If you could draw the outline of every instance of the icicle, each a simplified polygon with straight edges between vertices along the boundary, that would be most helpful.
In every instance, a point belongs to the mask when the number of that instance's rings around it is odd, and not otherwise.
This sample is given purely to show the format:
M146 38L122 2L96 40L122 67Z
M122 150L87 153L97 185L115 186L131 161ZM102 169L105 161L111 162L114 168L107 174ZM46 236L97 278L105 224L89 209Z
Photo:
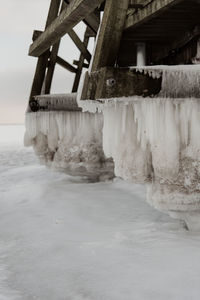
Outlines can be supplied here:
M106 156L114 158L115 168L115 174L127 180L138 182L149 182L147 196L148 202L158 209L169 213L171 216L183 219L187 222L190 228L196 228L200 229L200 222L197 224L200 208L200 91L200 66L182 66L164 67L160 66L158 67L145 67L138 69L141 72L146 72L152 76L157 76L162 73L162 89L160 93L157 97L151 98L134 97L115 99L106 99L102 105L104 118L103 141L103 146Z
M60 168L76 175L87 175L95 178L104 177L109 178L113 177L113 164L111 159L106 159L103 152L102 145L102 129L103 123L102 114L96 114L84 113L77 111L52 111L40 112L42 111L35 113L27 113L26 118L26 124L25 145L28 146L33 145L35 152L40 159L41 162L53 168Z

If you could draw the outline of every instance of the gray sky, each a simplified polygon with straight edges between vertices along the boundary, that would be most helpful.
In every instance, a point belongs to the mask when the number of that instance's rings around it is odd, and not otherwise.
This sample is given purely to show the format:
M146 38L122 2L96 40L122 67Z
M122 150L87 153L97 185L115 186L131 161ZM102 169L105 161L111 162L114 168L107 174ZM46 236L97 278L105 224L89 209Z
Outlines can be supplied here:
M34 29L43 30L47 16L50 0L0 0L1 7L0 14L0 32L1 40L0 55L1 59L0 68L0 123L24 123L24 114L27 104L37 59L27 55L29 46L31 43L32 33ZM52 88L52 92L70 92L74 75L58 66L57 65ZM59 55L68 61L72 63L73 59L78 59L79 53L71 40L66 35L62 40ZM80 24L75 29L81 38L84 26Z

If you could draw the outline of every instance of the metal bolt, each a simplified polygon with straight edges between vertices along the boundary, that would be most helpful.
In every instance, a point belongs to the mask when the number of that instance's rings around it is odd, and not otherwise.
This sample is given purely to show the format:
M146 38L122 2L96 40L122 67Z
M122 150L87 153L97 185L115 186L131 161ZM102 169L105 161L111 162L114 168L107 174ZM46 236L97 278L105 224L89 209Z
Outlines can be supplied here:
M108 87L112 87L116 84L116 80L113 78L109 78L111 79L107 79L106 84Z

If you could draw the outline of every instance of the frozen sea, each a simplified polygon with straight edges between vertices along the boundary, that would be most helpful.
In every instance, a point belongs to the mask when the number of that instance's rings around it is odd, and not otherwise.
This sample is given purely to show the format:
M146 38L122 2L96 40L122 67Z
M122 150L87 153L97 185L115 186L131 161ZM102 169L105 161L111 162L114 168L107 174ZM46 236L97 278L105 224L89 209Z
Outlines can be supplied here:
M145 187L128 183L117 179L112 182L98 183L87 183L85 178L69 176L63 173L53 172L40 165L31 150L23 147L24 126L0 126L0 300L146 300L200 300L200 233L192 233L185 230L181 223L158 212L145 203Z

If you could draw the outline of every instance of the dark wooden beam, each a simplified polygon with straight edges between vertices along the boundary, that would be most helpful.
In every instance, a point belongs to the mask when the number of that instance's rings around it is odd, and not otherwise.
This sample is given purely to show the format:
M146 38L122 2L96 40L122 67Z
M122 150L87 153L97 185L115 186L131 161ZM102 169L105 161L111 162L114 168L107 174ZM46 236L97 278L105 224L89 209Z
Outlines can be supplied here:
M156 63L168 56L172 55L179 51L179 49L183 48L185 46L196 37L200 37L200 26L195 26L195 28L191 30L184 33L184 35L180 36L175 40L171 43L165 44L164 47L161 47L157 46L154 50L152 54L152 62Z
M100 71L91 73L89 76L88 71L86 75L85 84L82 93L81 100L99 100L104 99L124 97L135 96L141 96L145 97L158 94L161 90L161 86L162 78L156 79L153 78L148 75L142 74L133 69L125 68L120 68L104 67Z
M89 64L85 63L83 63L83 68L89 68ZM79 61L78 60L74 60L73 63L73 64L77 66L79 63Z
M99 14L100 12L97 8L96 11L93 12L84 19L83 22L92 30L95 35L96 35L99 27L100 21ZM69 3L73 1L71 0L64 0L66 4L71 4Z
M83 55L85 59L86 59L89 63L91 59L91 55L84 43L85 42L82 42L76 33L72 28L68 33L70 37L73 41L77 47Z
M105 9L103 18L98 39L95 53L92 67L92 71L95 71L105 66L114 66L116 59L124 26L125 21L128 7L129 3L129 0L107 0L105 5Z
M85 58L83 54L84 53L81 53L78 64L77 71L74 81L73 85L72 92L77 92L81 76ZM89 36L87 34L88 28L87 28L84 36L84 40L83 43L86 48L86 50L89 42Z
M50 49L46 49L46 53L45 51L38 59L33 81L30 95L29 100L30 101L32 100L35 95L40 95L42 90L42 87L44 82L46 70L48 63L49 56L50 52L48 50ZM51 0L47 19L45 28L47 28L53 21L57 16L59 12L59 11L61 0ZM41 37L41 32L37 31L38 39L40 35ZM36 38L36 35L33 35L33 38Z
M148 21L162 13L165 10L185 0L154 0L152 1L142 9L138 10L137 12L132 15L130 15L128 16L126 21L125 28L126 29L132 28L140 25L143 23Z
M54 73L56 61L57 60L57 56L60 44L60 41L58 41L52 48L50 56L49 61L47 72L46 74L44 86L45 94L49 94L51 90L51 87Z
M97 34L99 28L100 22L100 15L99 11L96 11L94 12L88 16L83 20L86 25L96 34Z
M46 75L45 78L44 86L44 90L45 94L50 94L53 77L54 74L57 57L58 51L59 51L60 43L61 40L58 40L58 42L54 44L51 50L50 59L49 57L49 62ZM64 10L65 6L65 4L66 3L62 2L62 7L61 5L60 13Z
M74 67L63 59L61 57L57 56L56 61L57 65L58 64L67 70L73 73L76 73L77 72L77 68Z
M39 56L43 53L53 45L63 36L67 33L77 24L95 10L96 7L104 1L102 0L73 0L63 11L60 15L54 22L50 24L46 30L37 38L30 47L29 51L29 55L34 56Z
M61 3L62 0L51 0L50 6L48 14L46 23L45 28L45 29L54 21L57 16L58 16Z

